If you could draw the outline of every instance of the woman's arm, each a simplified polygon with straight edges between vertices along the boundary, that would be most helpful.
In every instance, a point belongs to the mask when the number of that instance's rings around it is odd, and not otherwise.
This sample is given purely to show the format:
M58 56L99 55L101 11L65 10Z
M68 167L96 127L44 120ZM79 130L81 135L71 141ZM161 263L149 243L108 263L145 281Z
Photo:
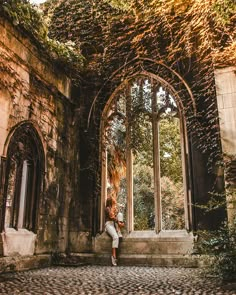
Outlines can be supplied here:
M116 215L114 210L112 208L108 207L106 207L107 215L108 215L110 220L117 221Z

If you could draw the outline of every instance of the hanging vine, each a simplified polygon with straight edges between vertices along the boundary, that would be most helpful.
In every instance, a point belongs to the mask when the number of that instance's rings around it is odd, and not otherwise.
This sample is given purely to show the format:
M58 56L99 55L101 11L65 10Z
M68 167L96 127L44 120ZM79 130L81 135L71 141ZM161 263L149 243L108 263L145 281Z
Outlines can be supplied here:
M142 66L139 62L140 57L151 57L158 61L162 61L182 76L191 87L197 106L197 116L188 119L188 130L198 138L199 148L204 152L210 152L209 166L221 157L218 147L219 133L214 76L214 67L234 65L236 61L235 40L235 26L236 22L235 11L235 2L230 0L198 1L194 0L184 1L147 1L143 0L135 1L107 1L77 1L73 0L65 1L48 0L44 5L45 13L51 11L49 32L51 36L63 42L70 41L75 43L87 59L86 70L102 87L109 78L109 85L105 85L107 96L119 81L132 75L137 68L138 72ZM94 108L100 109L104 103L98 96ZM99 120L94 117L94 123ZM104 88L102 94L106 93ZM117 70L122 66L122 70ZM95 109L93 113L97 115Z
M83 68L84 58L81 54L78 48L76 48L74 43L68 42L63 43L48 37L48 29L47 24L43 17L42 13L36 6L32 6L28 0L14 0L6 1L0 0L0 14L8 19L13 25L19 29L29 37L33 40L34 45L36 45L39 51L44 57L65 70L68 76L70 76L75 82L80 79L80 74Z
M92 116L93 127L99 129L101 113L107 99L122 80L128 79L145 68L145 57L164 64L184 79L191 89L196 105L196 112L190 112L191 102L184 99L184 95L181 91L181 83L168 73L166 68L162 67L157 68L159 76L166 77L183 100L185 104L185 113L187 120L188 130L193 136L202 152L209 154L209 168L212 169L215 163L222 160L221 152L219 146L219 131L214 74L215 67L222 67L236 64L236 34L235 30L236 18L236 5L234 0L209 0L205 1L191 0L186 1L182 0L149 1L145 0L86 0L82 1L72 0L47 0L41 7L44 12L44 16L30 4L28 0L2 1L0 12L16 26L33 38L35 44L56 63L60 64L76 82L80 81L83 62L83 84L88 83L92 80L97 92L94 99L86 102ZM97 149L98 138L95 143L91 142Z

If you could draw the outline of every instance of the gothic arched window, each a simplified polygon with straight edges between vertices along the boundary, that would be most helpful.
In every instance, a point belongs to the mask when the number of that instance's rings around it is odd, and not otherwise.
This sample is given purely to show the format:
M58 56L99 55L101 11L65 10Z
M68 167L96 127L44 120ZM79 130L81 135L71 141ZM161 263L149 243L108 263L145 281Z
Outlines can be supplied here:
M36 131L30 123L25 123L16 128L16 129L12 136L8 146L6 170L6 181L4 197L5 197L5 213L4 228L12 228L19 229L24 228L33 231L36 229L36 225L38 202L42 177L43 165L43 154L40 141Z
M139 76L123 83L113 94L106 106L103 113L102 122L102 187L101 210L101 231L103 227L103 210L105 202L107 187L111 187L118 202L123 209L125 215L128 232L140 230L153 230L157 232L168 230L189 230L191 221L190 211L190 192L187 188L187 142L186 129L181 101L174 92L172 88L163 81L144 75Z

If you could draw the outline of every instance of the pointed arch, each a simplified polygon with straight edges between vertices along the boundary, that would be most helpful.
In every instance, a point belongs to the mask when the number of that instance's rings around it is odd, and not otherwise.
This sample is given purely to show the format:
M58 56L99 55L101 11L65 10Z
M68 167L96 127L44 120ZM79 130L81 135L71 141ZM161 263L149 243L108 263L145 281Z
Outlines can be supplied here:
M188 84L180 74L176 71L164 63L163 62L144 57L137 57L129 61L124 64L115 71L113 73L104 83L94 98L92 102L91 106L89 110L87 122L87 131L89 128L92 113L96 103L101 95L104 88L109 84L111 84L111 93L121 85L123 81L128 80L133 76L138 73L146 72L150 74L157 75L164 81L173 87L174 87L176 95L178 93L182 100L185 101L185 105L186 111L190 112L194 115L196 115L196 105L194 97L192 92Z
M179 84L174 83L173 80L160 75L155 73L153 68L151 72L147 71L143 65L142 70L130 73L122 81L114 90L111 94L103 110L100 130L101 146L100 155L101 153L102 169L102 173L101 178L102 182L100 214L101 215L100 230L104 229L103 228L104 217L103 212L106 197L107 167L107 152L104 143L104 139L106 135L106 121L110 112L115 99L125 87L127 91L127 97L130 97L130 83L139 77L146 77L154 81L166 89L170 96L174 97L180 117L181 147L183 176L184 196L185 226L186 230L190 230L192 222L191 210L189 207L191 203L191 192L188 186L189 181L188 176L188 166L189 166L187 154L188 154L188 146L186 122L186 114L191 108L191 112L195 112L195 105L192 94L189 98L186 94L186 88L188 93L189 89L187 89L183 82L184 88L183 90ZM154 172L155 194L154 198L155 204L155 216L159 218L157 219L155 229L158 234L162 229L162 222L161 217L162 213L161 206L160 177L159 157L158 126L155 124L158 124L157 120L153 119L152 123L153 133L153 148L154 152L153 156L154 162ZM130 233L134 229L133 224L133 186L132 182L133 167L132 150L126 147L126 152L127 170L126 181L128 185L127 192L128 196L127 215L127 228ZM126 140L129 140L129 122L126 121L127 126L126 135ZM152 116L156 116L154 109L152 111ZM155 66L160 66L160 64L155 64ZM152 107L156 108L155 103ZM150 62L147 58L145 61ZM173 82L173 85L169 82Z
M43 143L34 123L30 121L23 121L12 128L12 129L7 138L4 148L6 159L6 173L4 191L3 218L1 222L1 228L6 228L11 227L17 229L24 228L35 232L37 227L38 206L39 202L40 194L42 190L43 179L45 170L45 160Z

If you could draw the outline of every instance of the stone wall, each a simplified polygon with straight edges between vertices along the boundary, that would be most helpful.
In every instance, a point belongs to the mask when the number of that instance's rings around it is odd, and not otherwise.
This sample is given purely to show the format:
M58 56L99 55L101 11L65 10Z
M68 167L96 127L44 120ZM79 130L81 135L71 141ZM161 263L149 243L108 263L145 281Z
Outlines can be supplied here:
M217 93L217 98L219 113L221 133L221 137L223 152L229 154L236 155L236 131L235 133L236 127L236 68L232 67L227 67L229 68L217 69L215 72L216 87Z
M228 206L228 219L232 222L234 215L235 217L236 209L235 201L236 199L236 67L228 67L227 68L217 69L215 72L216 87L217 95L217 100L219 112L220 125L221 137L222 149L224 154L225 162L225 176L227 192Z
M3 219L4 212L3 195L4 191L5 167L9 142L17 127L25 122L29 122L36 130L42 144L45 161L43 181L40 188L40 194L35 244L32 252L26 253L21 249L14 249L14 251L25 255L67 251L85 253L94 251L94 238L99 230L99 219L98 212L100 193L97 183L100 175L99 140L99 124L101 113L101 109L95 112L96 124L91 119L91 127L87 130L87 120L92 101L101 85L97 85L91 77L87 86L81 87L80 108L72 98L70 93L71 83L64 73L45 57L42 49L36 47L29 37L20 32L5 20L0 19L0 158L0 220ZM229 68L215 71L223 152L235 156L236 145L235 122L236 114L236 88L234 68ZM204 198L214 181L207 174L206 160L199 151L195 151L192 144L193 176L196 196ZM199 219L204 225L210 222L214 223L210 217L205 218L200 216ZM0 256L3 252L1 246L3 242L0 235ZM230 167L234 170L234 161L230 161ZM30 238L34 242L34 235ZM220 219L218 214L215 219ZM4 234L4 227L1 232ZM16 234L12 233L16 239Z
M64 74L45 58L39 48L35 47L29 37L25 36L23 32L20 32L4 19L0 19L0 57L1 61L0 82L0 152L1 159L0 180L0 220L3 220L4 203L3 205L4 168L2 164L7 155L8 144L15 129L23 122L30 122L37 132L43 146L45 159L44 168L44 177L41 187L36 234L36 242L35 253L41 253L61 251L65 251L67 246L68 234L68 218L70 201L73 193L72 177L74 161L71 161L74 151L72 126L73 114L73 104L70 93L71 86L70 81Z

